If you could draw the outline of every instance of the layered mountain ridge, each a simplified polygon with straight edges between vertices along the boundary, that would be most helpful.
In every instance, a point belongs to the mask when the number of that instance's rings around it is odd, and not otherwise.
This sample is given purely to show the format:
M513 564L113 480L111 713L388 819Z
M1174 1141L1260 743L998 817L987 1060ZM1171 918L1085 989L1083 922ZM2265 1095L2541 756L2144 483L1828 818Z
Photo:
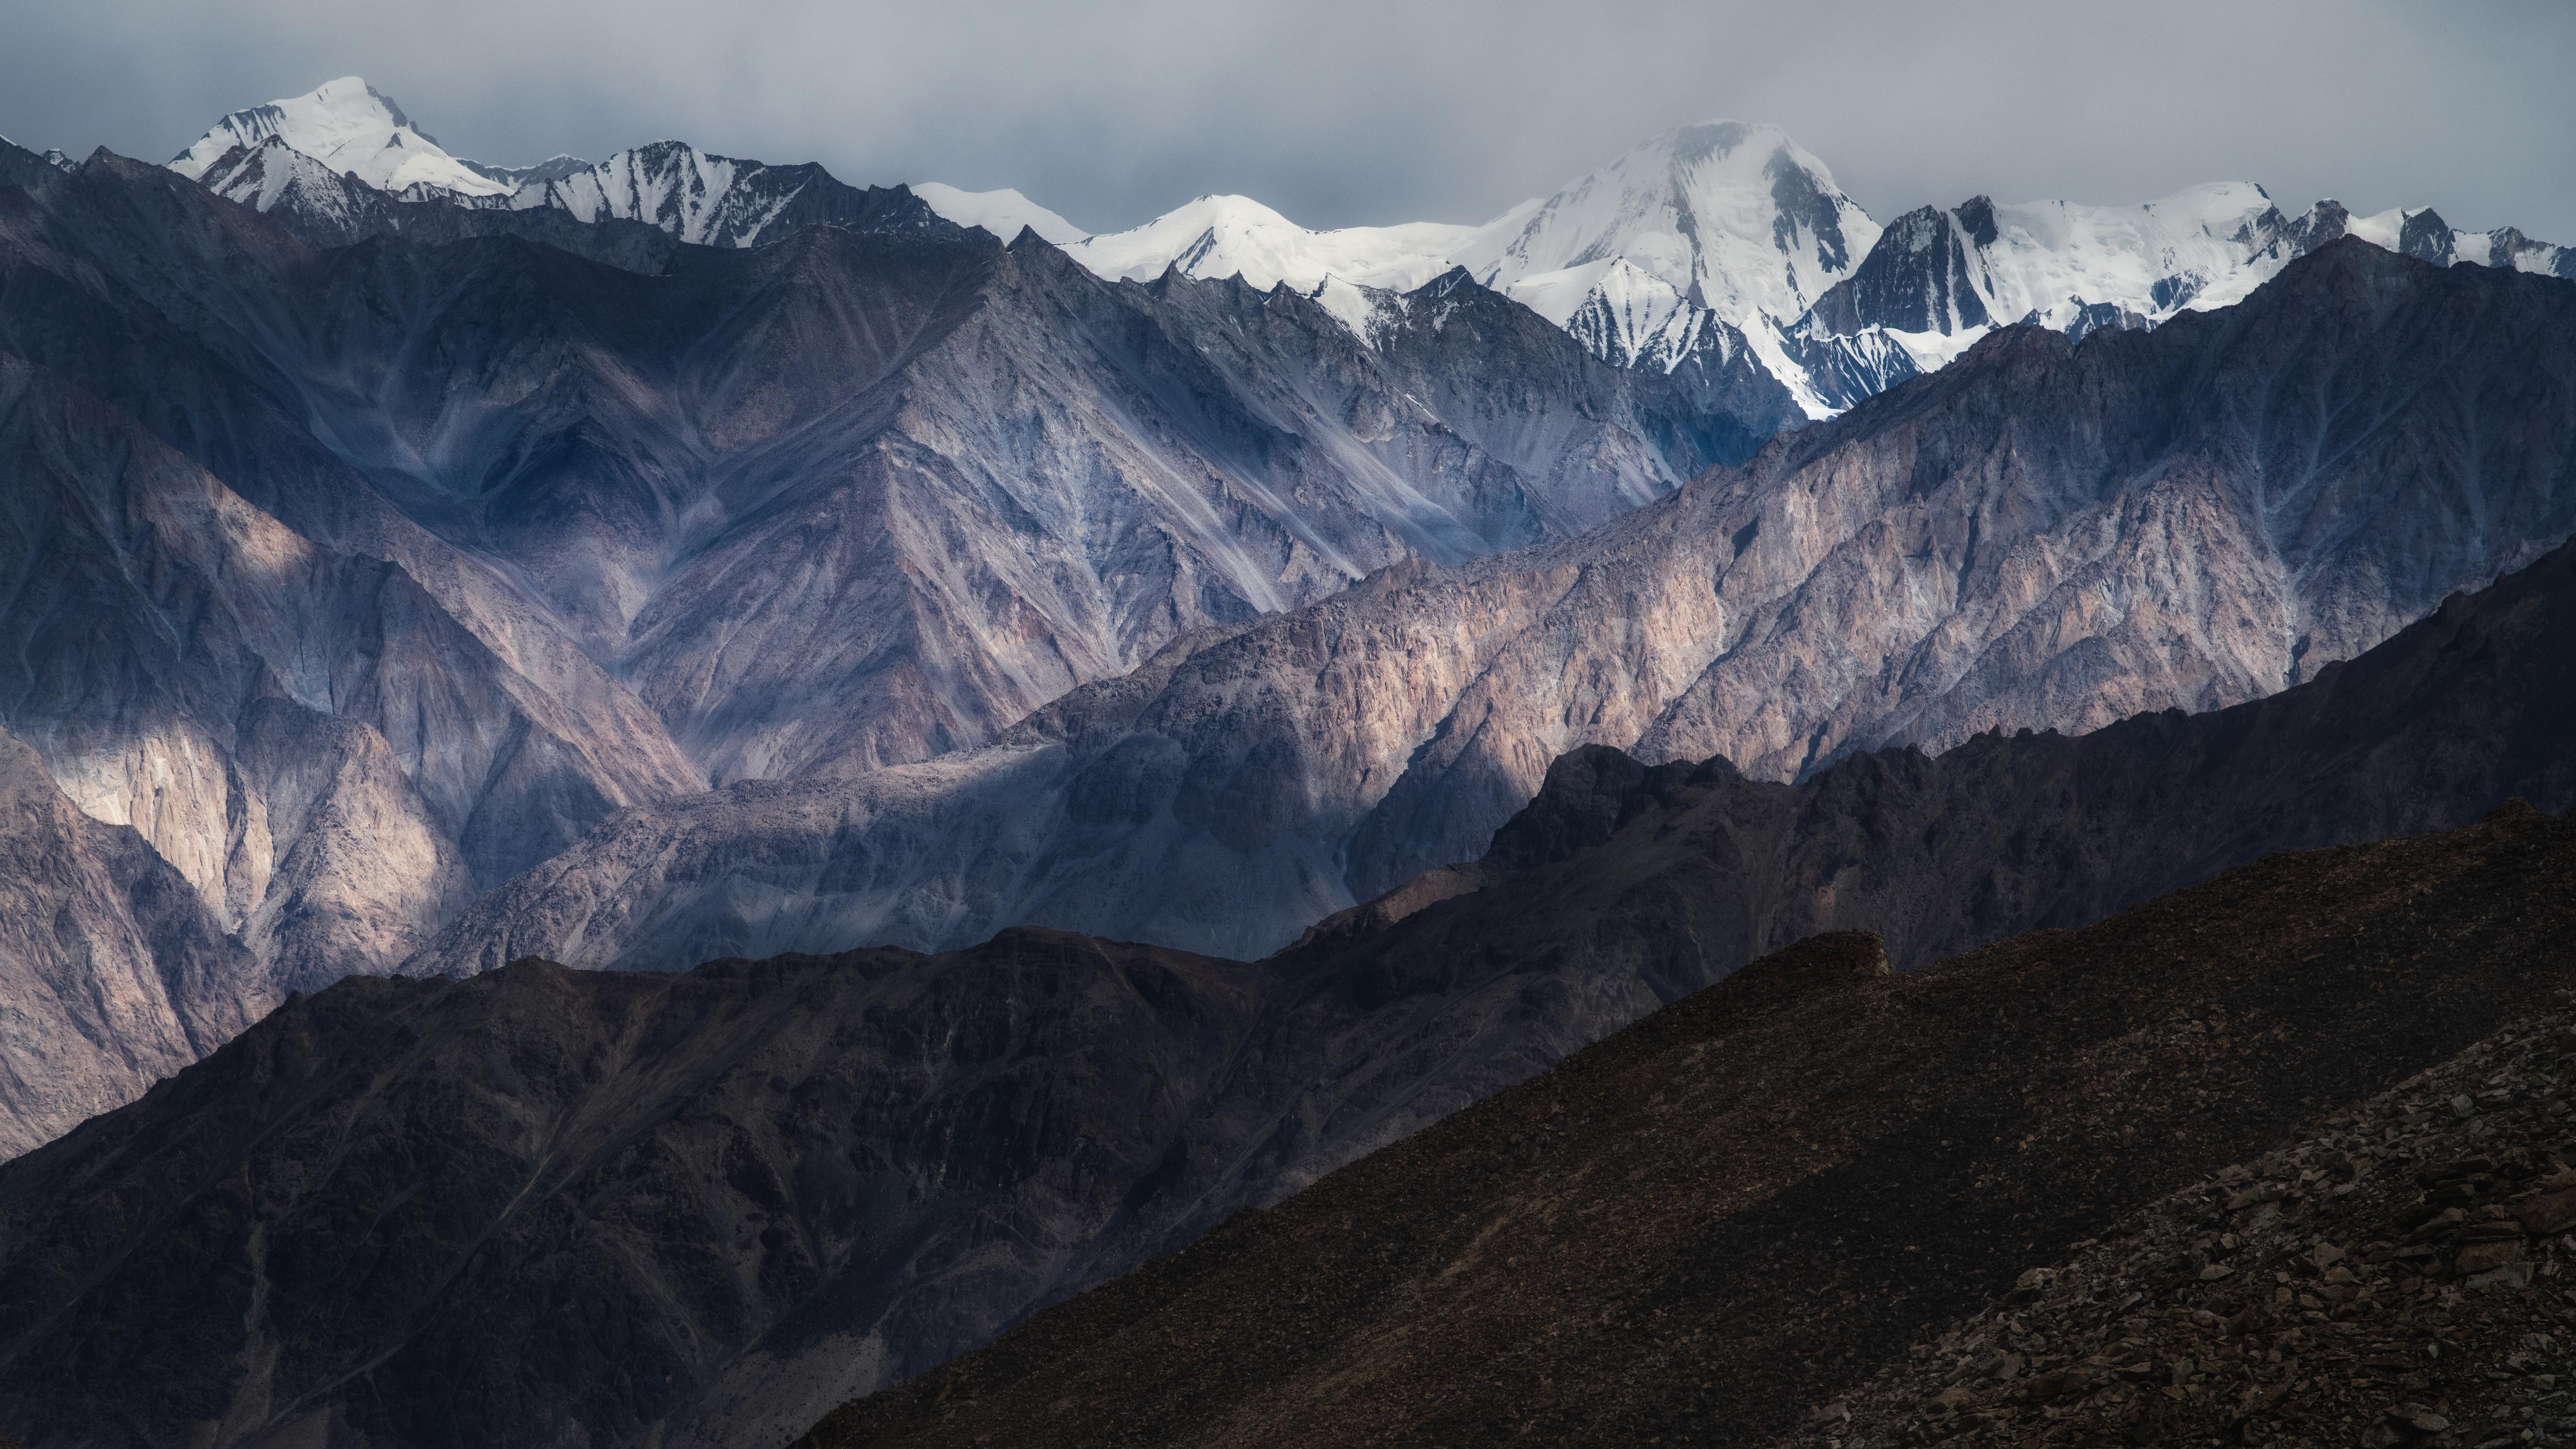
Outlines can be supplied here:
M2089 730L2144 711L2217 708L2295 684L2576 532L2576 356L2567 347L2576 289L2552 278L2430 266L2349 240L2299 261L2241 306L2074 343L2038 328L1998 334L1961 361L1582 537L1444 571L1408 565L1306 609L1193 636L1127 676L1072 692L983 748L848 779L745 786L620 815L578 846L488 897L406 969L461 973L532 953L578 965L683 966L696 957L815 949L855 939L946 949L1023 922L1246 957L1277 949L1314 921L1479 850L1534 793L1551 759L1592 742L1661 762L1723 755L1757 778L1796 779L1853 752L1902 742L1942 751L1993 729Z
M1033 1319L982 1351L837 1412L799 1443L809 1449L925 1449L1013 1440L1073 1446L1290 1446L1488 1442L1826 1444L2158 1442L2206 1434L2313 1444L2317 1420L2364 1426L2377 1410L2427 1436L2454 1422L2389 1378L2422 1364L2466 1421L2481 1401L2557 1405L2555 1339L2478 1329L2563 1326L2567 1297L2511 1212L2563 1227L2576 1203L2546 1155L2567 1152L2568 950L2576 826L2521 807L2451 834L2271 858L2078 931L2038 933L1896 976L1864 932L1810 937L1262 1213L1245 1213L1184 1251ZM2341 1235L2338 1193L2412 1177L2436 1189L2394 1225L2442 1243L2416 1304L2391 1301L2405 1274L2329 1271L2343 1256L2385 1263L2397 1240ZM2131 1238L2169 1194L2191 1198L2189 1227L2161 1222L2125 1278L2085 1273L2106 1295L2075 1310L2098 1328L2078 1363L2052 1267L2104 1238ZM2440 1155L2352 1129L2350 1106L2449 1060L2449 1100L2410 1091L2406 1125L2471 1119ZM2418 1326L2410 1356L2363 1358L2402 1313ZM1873 1389L1865 1417L1838 1400L1882 1368L1910 1393ZM2521 1416L2436 1442L2467 1445L2531 1430ZM2344 1398L2363 1414L2269 1413L2294 1390L2299 1411ZM1938 1366L1910 1362L1954 1323ZM2465 1340L2512 1357L2459 1360ZM2482 1272L2530 1254L2520 1277Z
M2285 214L2256 186L2206 186L2138 208L1973 201L1877 224L1777 127L1693 125L1491 223L1307 231L1247 197L1204 197L1136 231L1091 235L1018 194L869 186L668 143L511 169L460 159L353 77L225 119L172 164L0 151L0 976L0 1436L53 1444L770 1446L1102 1282L1216 1238L840 1421L865 1442L1330 1440L1337 1426L1407 1423L1449 1438L1785 1434L1798 1409L1885 1366L1884 1291L1923 1333L2100 1219L2470 1039L2562 977L2576 737L2576 295L2564 250L2416 212ZM2021 1399L1896 1377L1892 1413L2001 1426ZM1616 1140L1567 1142L1510 1114L1570 1079ZM1899 1255L1913 1182L1958 1211L1931 1264ZM1527 1080L1674 1002L1635 1039ZM1877 1270L1809 1295L1798 1271Z
M484 1443L776 1445L840 1399L934 1366L1030 1312L1181 1247L1232 1217L1213 1250L1192 1250L1111 1291L1110 1302L1236 1258L1226 1245L1443 1147L1414 1134L1811 932L1885 923L1872 966L1906 965L2096 915L2284 849L2471 822L2508 795L2576 803L2576 748L2564 727L2576 689L2561 643L2576 616L2576 548L2276 697L2206 716L2156 717L2069 739L1990 739L1928 760L1912 751L1853 759L1800 787L1745 780L1722 761L1652 770L1600 751L1569 756L1538 801L1497 835L1476 880L1421 884L1256 964L1021 929L955 954L888 951L717 964L685 974L575 972L531 960L463 981L350 980L298 1000L140 1101L0 1168L0 1422L38 1449L113 1430L134 1443L231 1445L302 1432L327 1445L464 1438ZM2458 836L2281 857L2091 931L2070 982L2062 931L1986 953L1894 990L2040 972L2057 986L1975 989L1962 1012L1935 1012L1971 1053L1990 1003L2040 1001L2013 1039L2045 1051L2052 1020L2132 1044L2169 1004L2261 1001L2265 1029L2232 1040L2306 1064L2229 1132L2257 1131L2361 1062L2424 1062L2565 972L2567 827L2522 806ZM1661 1089L1754 1094L1745 1123L1771 1122L1826 1079L1729 1046ZM2241 978L2178 945L2257 941L2264 972ZM1051 1317L957 1372L984 1375L1054 1341ZM1125 1354L1131 1333L1195 1332L1197 1309L1092 1333ZM1718 1002L1806 992L1777 968L1722 986ZM957 1397L963 1423L1028 1410L1011 1389ZM1906 1312L1932 1312L1980 1286L1936 1271ZM1923 1026L1871 1036L1924 1081ZM1506 1152L1452 1184L1500 1181L1529 1160ZM1137 1384L1199 1373L1197 1352L1170 1354ZM2209 1039L2177 1029L2152 1036L2153 1064ZM2215 1166L2236 1151L2233 1136L2193 1140L2185 1156ZM867 1411L907 1418L941 1379ZM1339 1251L1370 1251L1378 1224L1341 1228ZM1623 1089L1603 1109L1672 1121ZM1932 1074L1943 1092L1980 1090L1979 1071ZM2127 1199L2162 1192L2171 1179L2118 1177ZM1996 1165L1981 1137L1955 1181Z
M166 171L101 153L71 172L11 150L0 155L0 442L18 482L5 517L22 565L2 611L22 672L0 712L83 810L141 831L260 958L274 992L392 967L474 895L556 851L613 810L754 776L850 774L977 744L1078 684L1122 674L1177 636L1304 604L1408 557L1451 561L1584 531L1756 446L1793 413L1778 388L1712 389L1607 367L1536 317L1483 289L1434 286L1394 303L1373 349L1306 298L1178 277L1109 284L1034 236L1011 248L923 213L881 229L815 224L770 247L700 247L645 223L382 199L401 226L327 247ZM66 1066L106 1047L66 1036Z

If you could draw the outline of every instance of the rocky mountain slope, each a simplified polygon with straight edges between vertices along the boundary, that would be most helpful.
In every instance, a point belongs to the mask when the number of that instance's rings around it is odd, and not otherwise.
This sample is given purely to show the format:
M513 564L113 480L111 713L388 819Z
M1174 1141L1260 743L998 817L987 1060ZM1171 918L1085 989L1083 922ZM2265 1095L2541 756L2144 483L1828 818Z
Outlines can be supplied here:
M129 828L106 825L81 812L56 789L34 751L0 731L0 1002L0 1159L52 1140L80 1121L118 1106L241 1032L276 1003L264 974L205 908L189 884ZM61 1045L67 1037L97 1042L102 1049L70 1060Z
M782 1444L843 1396L981 1341L1049 1280L1058 1260L1150 1174L1252 1005L1246 967L1024 932L952 959L882 953L713 967L683 976L580 974L534 962L468 983L438 986L359 979L295 1002L137 1103L1 1170L0 1422L28 1443L243 1444L302 1434L317 1444Z
M747 786L627 814L481 903L413 967L455 973L534 953L580 965L652 965L879 940L930 948L963 944L1020 921L1250 957L1428 869L1475 857L1564 751L1608 743L1655 763L1723 755L1757 778L1794 779L1853 752L1901 742L1948 750L1990 729L2088 730L2143 711L2224 707L2306 679L2576 531L2575 286L2506 272L2435 268L2349 241L2300 261L2240 307L2074 344L2037 329L1997 337L1957 365L1805 430L1583 538L1446 571L1404 567L1308 609L1188 637L1129 676L1072 693L982 749L844 781Z
M2576 999L2561 996L2555 1006L2316 1126L2301 1141L2223 1170L2123 1220L2062 1262L2026 1271L2009 1297L1912 1352L1870 1385L1820 1411L1808 1442L1853 1447L1925 1442L2078 1444L2116 1436L2178 1442L2231 1434L2243 1442L2335 1442L2374 1445L2563 1444L2576 1430L2568 1334L2576 1324L2576 1167Z
M81 809L140 830L263 964L278 991L392 966L476 893L559 850L614 808L701 791L709 778L847 772L976 744L1078 683L1124 672L1176 634L1306 602L1404 557L1451 560L1580 532L1757 443L1789 409L1778 390L1727 398L1601 365L1548 325L1482 288L1436 285L1392 304L1378 348L1363 348L1313 303L1227 283L1106 284L1035 238L1016 250L932 220L886 232L817 225L762 249L694 247L649 226L393 201L409 217L556 217L584 251L516 232L412 226L329 249L160 169L101 154L71 172L18 152L0 170L0 444L18 481L4 514L18 561L0 607L20 672L0 711Z
M138 829L266 967L242 992L316 987L351 970L388 970L475 893L562 847L614 807L689 787L692 775L654 730L620 740L613 712L588 717L511 665L397 563L319 546L248 502L130 415L48 370L0 357L0 460L14 483L0 509L0 539L24 565L0 610L15 669L1 700L8 726L44 757L54 781L91 817Z
M1438 872L1256 964L1023 931L941 958L885 949L643 977L524 963L457 983L356 980L290 1003L237 1043L131 1106L0 1169L0 1367L0 1381L61 1386L0 1401L0 1421L42 1446L104 1421L121 1385L154 1383L153 1408L113 1422L133 1442L253 1443L268 1430L494 1442L777 1444L836 1400L926 1369L1032 1310L1160 1255L1505 1088L1811 929L1880 924L1902 962L1924 961L2039 925L2068 925L2280 847L2470 820L2509 790L2565 805L2576 793L2566 632L2576 625L2576 548L2283 695L2206 717L2140 719L2080 740L1988 740L1931 761L1907 752L1853 760L1800 787L1744 780L1723 764L1650 770L1602 750L1571 755L1473 870ZM161 1324L124 1356L91 1356L65 1325Z
M1451 560L1580 531L1765 438L1786 412L1777 390L1730 409L1592 364L1558 335L1484 295L1436 290L1407 301L1378 351L1359 349L1318 308L1228 285L1105 286L1040 242L1012 251L967 234L812 227L750 256L682 247L648 277L494 239L310 253L228 221L209 256L170 256L116 230L149 178L104 161L36 194L41 267L72 287L88 285L101 250L125 273L151 271L149 302L229 353L218 358L308 421L313 437L409 520L500 573L615 674L635 683L717 775L786 773L806 760L702 718L729 703L797 710L813 701L758 699L759 676L786 663L845 694L817 715L846 718L860 760L908 759L979 738L1076 683L1125 670L1177 631L1301 603L1399 557ZM778 619L728 647L774 662L708 657L707 606L748 596ZM855 675L810 656L829 637ZM758 561L793 561L803 580L779 580Z
M2519 806L2453 834L2272 858L2075 933L2044 932L1893 978L1867 935L1814 937L1264 1212L1242 1216L1180 1254L1038 1316L988 1348L833 1415L803 1443L820 1447L1041 1442L1066 1446L1761 1442L1792 1436L1811 1412L2148 1203L2302 1135L2303 1126L2461 1052L2576 986L2576 825Z

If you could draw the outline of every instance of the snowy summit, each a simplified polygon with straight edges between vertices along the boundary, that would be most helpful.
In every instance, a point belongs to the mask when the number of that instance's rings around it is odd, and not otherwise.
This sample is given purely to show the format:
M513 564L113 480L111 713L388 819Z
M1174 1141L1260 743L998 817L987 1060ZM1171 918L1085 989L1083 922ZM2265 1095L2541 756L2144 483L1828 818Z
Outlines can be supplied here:
M234 148L255 149L272 136L337 173L351 174L370 187L397 194L417 184L467 196L506 195L515 187L454 156L410 122L398 105L357 76L332 80L306 94L229 113L169 163L172 169L197 180Z

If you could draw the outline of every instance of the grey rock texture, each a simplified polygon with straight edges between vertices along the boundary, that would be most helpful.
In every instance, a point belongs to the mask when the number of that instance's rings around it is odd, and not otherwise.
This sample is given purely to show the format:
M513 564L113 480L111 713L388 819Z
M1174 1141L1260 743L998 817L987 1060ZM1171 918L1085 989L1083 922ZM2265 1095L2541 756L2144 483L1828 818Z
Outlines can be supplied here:
M16 1155L54 1138L85 1118L113 1109L241 1032L277 1002L263 970L205 907L189 883L130 828L101 823L80 811L56 789L41 760L19 740L0 731L0 1159ZM65 1051L66 1040L94 1044L90 1052Z
M0 540L23 567L0 613L15 668L1 697L11 726L39 750L67 794L99 820L134 824L290 987L314 987L354 970L386 970L472 895L659 783L604 770L580 721L485 647L396 565L319 548L240 498L117 409L29 365L0 358L0 459L14 485L0 506Z
M355 980L298 1000L142 1100L0 1169L0 1423L40 1449L105 1435L133 1444L392 1443L779 1445L836 1400L923 1370L1037 1308L1145 1262L1524 1078L1818 926L1882 924L1903 964L2107 911L2280 849L2472 821L2505 794L2576 804L2576 675L2563 644L2576 622L2576 546L2284 694L2210 715L2137 719L2079 739L1988 739L1932 760L1906 750L1848 760L1802 785L1747 781L1723 763L1651 768L1608 749L1569 754L1477 865L1417 883L1272 958L1247 965L1024 929L944 957L878 950L659 974L583 973L531 961L459 982ZM2181 987L2113 952L2126 988L2190 997ZM2523 873L2506 873L2519 899L2556 899Z
M394 237L321 253L165 172L104 156L30 198L28 231L54 284L141 305L304 427L306 439L266 439L237 471L268 475L299 446L359 492L491 578L652 704L701 765L720 779L910 760L973 743L1079 682L1123 672L1180 630L1298 605L1405 556L1454 561L1583 530L1717 461L1740 458L1792 416L1784 394L1742 377L1699 385L1622 374L1490 292L1447 285L1409 302L1376 352L1304 298L1221 283L1107 284L1034 239L1013 250L941 223L871 231L816 224L756 250L672 247L648 275L494 235L419 246ZM294 526L311 529L263 477L237 485ZM113 398L117 358L82 380Z
M1908 742L1937 752L1994 729L2088 730L2140 712L2223 707L2297 684L2576 531L2576 290L2557 280L2478 268L2437 269L2349 240L2302 259L2242 306L2076 343L2034 328L1999 333L1954 367L1898 388L1580 538L1448 570L1410 563L1304 610L1191 635L1129 676L1072 693L982 749L848 780L745 786L617 816L577 846L484 899L410 968L463 973L531 953L577 965L682 966L697 958L882 942L944 948L1022 921L1250 957L1427 869L1475 856L1565 750L1598 742L1659 762L1725 756L1756 778L1796 779L1855 751Z
M715 780L869 769L976 744L1077 684L1123 673L1177 633L1310 602L1397 558L1459 560L1578 532L1662 493L1712 459L1743 456L1786 414L1708 417L1701 397L1659 378L1632 380L1492 293L1418 298L1377 352L1361 346L1307 299L1223 282L1103 283L1034 237L1006 250L978 236L886 236L815 227L750 253L692 250L650 279L510 246L349 251L328 269L309 351L291 362L322 431L410 514L463 549L513 560L552 612L658 712L677 740Z
M358 243L330 248L169 172L101 152L73 171L0 149L0 443L12 472L0 606L18 673L0 679L0 712L84 810L144 832L285 989L393 966L475 894L563 849L613 809L696 793L714 779L861 771L978 744L1076 685L1125 672L1176 635L1312 601L1395 559L1461 560L1582 531L1754 446L1789 415L1785 395L1742 376L1684 382L1612 369L1525 310L1457 278L1389 303L1377 347L1363 347L1310 299L1223 282L1104 283L1034 238L1015 250L879 198L796 182L812 223L756 249L687 246L649 223L388 199L357 188ZM275 146L217 159L245 185L341 186Z

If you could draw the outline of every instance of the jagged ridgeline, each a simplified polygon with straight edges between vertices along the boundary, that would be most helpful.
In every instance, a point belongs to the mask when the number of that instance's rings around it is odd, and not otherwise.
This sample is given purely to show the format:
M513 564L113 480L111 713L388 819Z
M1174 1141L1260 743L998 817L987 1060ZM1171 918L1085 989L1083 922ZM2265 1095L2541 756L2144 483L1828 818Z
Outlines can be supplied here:
M1993 328L2025 322L2079 337L2105 327L2148 327L2186 311L2232 304L2293 259L2347 234L2425 261L2576 276L2576 250L2530 239L2514 227L2463 233L2427 207L2356 217L2332 199L2286 214L2258 184L2218 182L2138 206L1970 201L1908 212L1883 228L1839 188L1826 164L1776 127L1716 120L1657 136L1597 171L1480 225L1411 224L1310 231L1248 196L1202 196L1130 231L1092 235L1014 191L971 193L941 184L853 189L813 165L773 166L662 140L592 163L561 155L531 167L497 167L449 155L382 93L354 76L226 117L169 164L328 243L396 231L452 232L464 210L650 227L690 242L747 247L809 225L908 226L935 215L1009 240L1026 227L1103 276L1147 281L1168 271L1292 289L1323 304L1358 337L1372 339L1398 297L1452 267L1515 298L1615 365L1670 374L1697 387L1793 397L1800 415L1820 418L1952 359Z
M2293 263L2242 305L2074 343L2039 328L2002 331L1941 372L1797 432L1583 536L1442 570L1401 568L1301 610L1207 630L1122 678L1075 689L981 748L847 778L731 788L634 810L483 899L414 958L413 969L461 973L532 953L578 965L652 968L873 940L944 949L1026 922L1242 957L1277 950L1318 919L1481 851L1563 752L1603 743L1657 764L1723 756L1754 778L1796 780L1851 754L1897 744L1951 750L1990 730L2092 730L2141 712L2230 706L2308 679L2576 531L2576 284L2510 272L2430 266L2348 238Z

